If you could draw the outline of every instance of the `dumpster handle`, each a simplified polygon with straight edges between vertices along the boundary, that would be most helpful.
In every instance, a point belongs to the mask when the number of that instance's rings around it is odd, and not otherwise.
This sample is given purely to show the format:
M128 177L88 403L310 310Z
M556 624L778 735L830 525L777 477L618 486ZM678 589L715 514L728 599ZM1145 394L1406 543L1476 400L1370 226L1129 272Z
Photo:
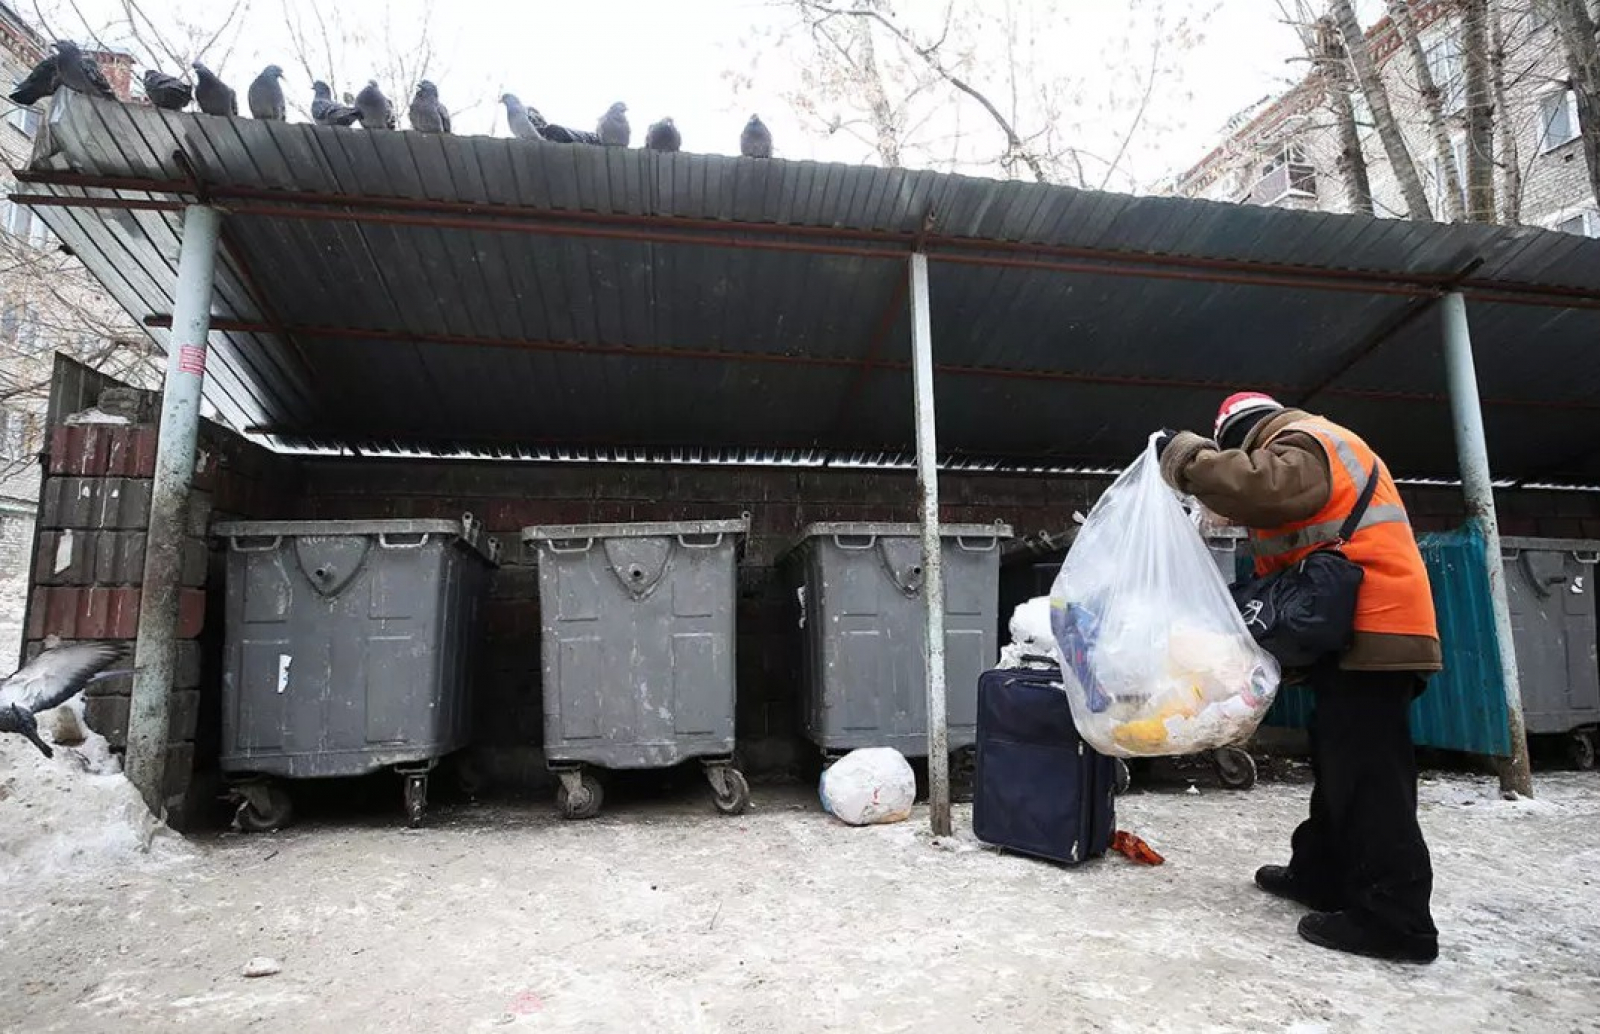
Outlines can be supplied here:
M703 535L678 535L678 541L684 548L704 549L715 549L723 543L724 533L719 532ZM691 541L695 539L709 540L707 541Z
M380 532L377 536L380 546L387 548L400 549L416 549L427 545L429 535L425 532L417 534L416 541L412 542L404 541L398 541L393 534Z
M1600 552L1591 552L1573 551L1573 558L1579 563L1593 565L1600 564Z
M956 541L960 549L970 552L990 552L998 546L998 538L991 536L973 537L957 536ZM976 546L968 544L977 542Z
M832 537L837 548L845 550L862 551L871 549L876 541L876 537L872 535L855 535L837 534ZM860 543L853 545L848 543L852 542Z
M277 548L282 542L282 535L264 536L239 536L228 536L231 549L237 552L267 552ZM255 546L248 546L243 543L247 541L260 541L266 544Z
M546 545L552 554L573 554L587 552L593 545L595 539L591 538L553 539L546 540ZM559 544L563 542L581 542L582 545L569 548Z

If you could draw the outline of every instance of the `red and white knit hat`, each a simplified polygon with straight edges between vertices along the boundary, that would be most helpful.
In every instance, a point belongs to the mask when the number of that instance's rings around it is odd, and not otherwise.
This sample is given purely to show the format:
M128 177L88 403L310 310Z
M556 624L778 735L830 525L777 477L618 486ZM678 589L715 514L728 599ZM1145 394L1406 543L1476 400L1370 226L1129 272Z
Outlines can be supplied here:
M1224 400L1217 414L1214 431L1216 441L1220 442L1228 426L1239 418L1251 413L1267 410L1276 411L1284 408L1278 401L1265 394L1253 392L1241 392L1230 396Z

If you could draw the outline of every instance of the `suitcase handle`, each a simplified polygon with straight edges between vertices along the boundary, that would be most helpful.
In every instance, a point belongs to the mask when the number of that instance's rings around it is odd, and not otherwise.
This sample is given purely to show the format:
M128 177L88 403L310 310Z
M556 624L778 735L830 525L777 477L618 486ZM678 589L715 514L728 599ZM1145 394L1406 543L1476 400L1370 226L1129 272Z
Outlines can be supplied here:
M1059 668L1059 664L1054 658L1047 656L1035 654L1025 654L1021 656L1021 661L1028 662L1042 663Z

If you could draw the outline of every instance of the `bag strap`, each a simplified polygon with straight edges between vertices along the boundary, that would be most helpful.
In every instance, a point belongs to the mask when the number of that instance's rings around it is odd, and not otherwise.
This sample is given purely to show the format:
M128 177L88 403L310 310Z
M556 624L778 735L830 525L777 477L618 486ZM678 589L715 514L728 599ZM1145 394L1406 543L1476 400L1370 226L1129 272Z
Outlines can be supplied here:
M1340 544L1348 543L1359 529L1361 522L1368 510L1379 482L1380 472L1379 462L1375 459L1366 483L1349 515L1340 530L1338 540Z

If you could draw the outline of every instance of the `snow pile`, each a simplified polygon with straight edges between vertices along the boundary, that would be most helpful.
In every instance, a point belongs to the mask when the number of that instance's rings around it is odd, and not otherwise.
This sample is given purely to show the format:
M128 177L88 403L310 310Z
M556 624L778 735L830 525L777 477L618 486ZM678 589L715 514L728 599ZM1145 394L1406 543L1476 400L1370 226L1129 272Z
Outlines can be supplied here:
M34 879L60 880L89 870L120 867L140 859L171 860L187 854L183 841L149 813L136 789L122 776L120 763L104 738L90 731L79 745L54 747L55 757L47 759L21 736L0 735L0 886ZM58 723L55 713L39 714L40 730L47 740ZM82 722L81 696L62 706L77 717L79 727L88 730Z
M1051 625L1049 596L1040 596L1016 607L1009 623L1011 642L1002 648L998 667L1005 669L1034 666L1038 663L1027 658L1048 658L1059 667L1061 663L1061 654L1055 640Z

